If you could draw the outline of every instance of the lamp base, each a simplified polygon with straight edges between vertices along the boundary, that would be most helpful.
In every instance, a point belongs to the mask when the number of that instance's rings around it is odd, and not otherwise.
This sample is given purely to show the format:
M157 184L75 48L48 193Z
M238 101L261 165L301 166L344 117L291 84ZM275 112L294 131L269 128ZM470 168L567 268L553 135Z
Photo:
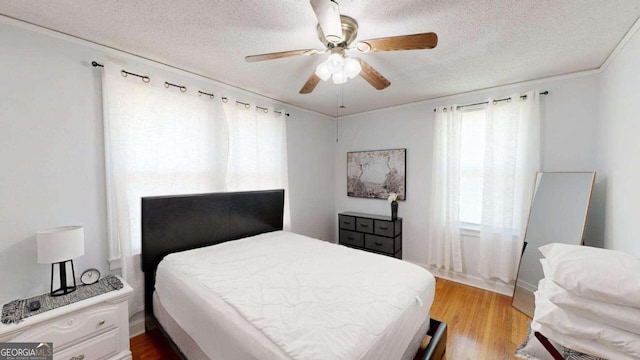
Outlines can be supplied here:
M50 295L51 296L55 297L58 296L66 295L75 291L77 287L75 286L67 286L69 287L61 288L51 292Z
M51 277L50 296L60 296L68 294L73 292L77 289L75 277L75 272L72 260L66 260L68 261L59 262L51 265ZM54 265L56 264L59 266L60 288L56 290L53 290L54 276ZM66 264L68 262L72 263L71 264L72 275L73 283L72 287L67 285Z

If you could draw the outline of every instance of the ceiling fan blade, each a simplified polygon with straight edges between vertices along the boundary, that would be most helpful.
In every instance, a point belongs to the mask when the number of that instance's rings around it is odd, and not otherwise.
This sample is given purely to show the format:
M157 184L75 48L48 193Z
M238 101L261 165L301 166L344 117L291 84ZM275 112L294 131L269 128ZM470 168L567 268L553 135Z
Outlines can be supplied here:
M311 75L300 91L300 94L307 94L312 92L315 88L321 79L314 73L311 74Z
M283 58L302 55L306 56L319 54L325 51L320 51L313 49L304 49L302 50L296 50L280 52L263 54L246 56L245 59L248 62L254 62L268 60Z
M390 81L383 76L377 71L367 63L363 60L359 58L354 58L360 62L361 66L361 71L359 75L374 87L378 90L381 90L386 88L391 85Z
M326 39L332 43L337 44L343 41L342 27L338 2L334 0L310 0L310 3L316 15L319 24Z
M356 49L362 52L397 51L400 50L409 50L430 49L436 47L438 40L437 34L430 32L426 33L380 38L361 41L356 44Z

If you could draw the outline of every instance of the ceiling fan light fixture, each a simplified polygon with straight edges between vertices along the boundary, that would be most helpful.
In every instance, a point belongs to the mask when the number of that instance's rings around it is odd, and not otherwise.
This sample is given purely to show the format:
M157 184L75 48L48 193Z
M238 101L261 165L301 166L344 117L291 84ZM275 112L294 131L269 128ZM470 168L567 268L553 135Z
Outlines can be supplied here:
M321 79L321 80L326 81L330 78L332 74L325 60L323 62L319 64L316 68L315 74Z
M352 79L359 75L361 71L361 65L359 61L355 59L351 58L347 58L344 62L343 71L347 76L350 79Z
M333 73L332 79L334 84L342 84L347 82L348 78L347 74L343 71Z
M344 59L343 59L342 55L341 55L337 53L333 53L335 54L330 55L328 59L326 61L327 66L330 72L335 74L337 72L341 71L343 67L344 63Z
M318 21L316 28L318 38L324 46L323 50L309 49L275 52L248 56L244 57L247 62L252 62L275 59L286 58L299 55L306 56L329 53L329 57L315 68L299 92L301 94L308 94L312 92L321 80L326 81L332 76L334 84L342 84L359 75L367 82L377 90L382 90L390 86L391 82L365 61L358 57L351 59L346 55L348 50L356 50L361 53L432 49L437 46L438 40L437 34L432 32L395 36L390 36L355 42L358 32L358 22L352 17L340 14L339 6L336 0L309 0Z

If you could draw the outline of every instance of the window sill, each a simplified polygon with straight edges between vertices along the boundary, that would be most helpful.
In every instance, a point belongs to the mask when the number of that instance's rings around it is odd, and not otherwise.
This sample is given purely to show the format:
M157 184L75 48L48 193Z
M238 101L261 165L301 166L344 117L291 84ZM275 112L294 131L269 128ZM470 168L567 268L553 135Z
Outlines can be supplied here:
M461 222L460 225L460 235L464 236L480 238L481 234L481 229L480 231L481 226L480 224L468 223ZM512 234L514 238L518 238L520 236L519 234L514 232L513 234Z
M460 223L460 235L464 236L475 237L480 237L480 226L479 224L467 223Z
M121 268L121 258L113 258L115 259L110 259L108 260L109 266L109 270L116 270Z

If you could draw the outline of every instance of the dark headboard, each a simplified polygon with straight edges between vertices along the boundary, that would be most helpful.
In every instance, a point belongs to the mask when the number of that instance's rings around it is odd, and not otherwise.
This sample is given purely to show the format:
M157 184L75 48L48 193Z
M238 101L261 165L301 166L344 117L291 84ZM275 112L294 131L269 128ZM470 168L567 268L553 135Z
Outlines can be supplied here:
M142 197L142 270L145 274L145 309L148 314L152 314L152 296L155 284L155 274L158 264L167 254L216 244L259 234L283 229L284 190L268 190L266 191L215 193L206 194L147 197Z

